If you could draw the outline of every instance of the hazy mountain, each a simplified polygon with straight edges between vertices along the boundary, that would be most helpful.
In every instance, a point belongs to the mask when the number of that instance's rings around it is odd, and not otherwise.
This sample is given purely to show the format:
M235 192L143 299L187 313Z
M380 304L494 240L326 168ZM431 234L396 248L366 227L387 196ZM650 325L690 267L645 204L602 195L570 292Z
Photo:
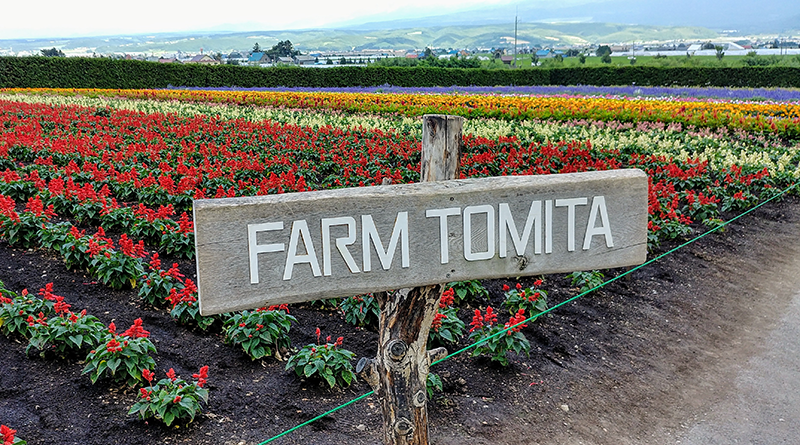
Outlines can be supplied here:
M786 34L791 30L800 35L800 9L794 0L762 0L756 3L751 0L704 1L688 0L562 0L558 2L543 0L527 0L518 2L429 15L419 11L401 10L389 17L377 16L339 24L323 29L278 31L221 32L222 25L212 30L182 33L53 39L0 40L0 53L27 51L37 54L40 49L55 47L69 53L133 53L162 54L210 52L248 51L256 42L267 49L281 40L290 40L300 51L368 49L420 49L426 47L457 48L479 48L508 47L513 41L515 16L519 19L518 41L521 45L544 46L642 41L696 40L713 40L724 30L738 30L738 34Z
M705 27L716 31L736 29L743 33L783 33L800 30L800 8L796 0L763 0L756 2L749 0L706 1L686 0L673 0L668 2L661 0L565 0L558 2L528 0L509 4L443 14L430 15L419 18L408 18L396 20L382 20L375 16L372 21L350 22L336 25L343 28L364 30L421 27L513 23L515 15L523 22L601 22L651 26Z
M202 48L206 53L217 52L246 51L252 49L255 43L267 48L282 40L290 40L296 48L304 52L317 51L345 51L355 49L390 49L413 50L427 47L442 48L488 48L509 47L513 44L514 28L513 22L495 25L420 27L400 29L384 29L364 30L356 29L336 30L256 31L244 33L217 33L169 34L51 39L0 40L0 50L27 51L38 53L40 49L56 47L67 53L101 54L120 53L172 54L178 52L197 54ZM716 32L701 27L662 27L621 25L605 23L519 23L517 39L520 46L557 46L620 42L666 40L710 40L719 36Z

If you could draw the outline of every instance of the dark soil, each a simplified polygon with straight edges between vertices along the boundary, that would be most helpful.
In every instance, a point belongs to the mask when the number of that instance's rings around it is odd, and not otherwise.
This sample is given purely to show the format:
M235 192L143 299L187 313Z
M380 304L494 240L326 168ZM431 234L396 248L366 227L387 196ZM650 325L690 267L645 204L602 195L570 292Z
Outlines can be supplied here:
M795 197L768 205L731 224L724 233L712 234L598 291L562 307L523 330L533 346L530 357L514 356L506 369L464 354L431 368L444 381L444 390L428 404L432 444L673 443L693 414L724 396L732 364L748 357L759 348L753 333L766 331L800 287L800 199ZM169 367L187 379L203 365L210 366L210 405L192 424L169 428L157 421L145 422L127 414L138 393L102 380L92 385L79 359L42 358L34 351L27 357L22 340L0 337L0 422L18 430L17 436L32 444L257 444L370 390L362 380L345 389L335 389L299 379L274 358L252 361L239 349L224 343L219 329L205 334L174 323L166 311L154 309L140 302L135 291L113 291L96 283L91 277L68 271L52 251L18 250L0 242L0 278L10 290L35 292L50 281L76 312L84 308L107 324L111 322L124 329L140 316L159 351L155 357L159 379ZM373 444L382 442L382 423L378 402L371 396L272 442L278 444ZM345 336L344 346L360 356L375 356L377 334L347 325L338 312L305 305L290 308L298 322L291 330L293 346L315 342L314 329L320 327L324 335ZM551 306L578 293L563 276L548 276L544 284ZM504 281L489 281L490 301L478 301L462 309L460 317L468 324L473 307L500 306ZM191 262L183 262L180 269L187 274L195 268ZM607 279L623 271L606 271Z

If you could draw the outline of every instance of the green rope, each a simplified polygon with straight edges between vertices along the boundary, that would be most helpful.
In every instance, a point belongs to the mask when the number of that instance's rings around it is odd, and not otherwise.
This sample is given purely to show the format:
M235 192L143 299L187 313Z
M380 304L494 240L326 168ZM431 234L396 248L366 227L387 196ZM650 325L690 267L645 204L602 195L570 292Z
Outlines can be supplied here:
M504 334L508 331L522 324L534 321L535 319L588 294L609 284L659 260L664 257L722 228L748 214L756 210L767 203L776 199L798 186L800 183L795 184L776 195L758 204L758 205L704 233L660 255L642 264L596 286L558 304L549 308L518 323L457 351L431 364L431 366L468 350L472 349L489 340Z
M588 294L655 262L672 253L687 246L720 229L748 214L756 210L766 204L780 197L797 187L800 183L796 183L780 193L760 203L754 207L706 232L642 264L596 286L524 320L518 323L457 351L450 354L443 358L432 363L431 366L435 365L443 361L474 348L491 339L504 334L508 331L522 324L534 321L539 317ZM258 445L264 445L326 416L336 411L374 394L374 391L370 391L361 396L281 433L263 442Z
M259 445L263 445L271 442L296 430L303 427L328 415L336 411L361 400L373 394L375 391L370 391L352 400L330 410L307 421L281 433L259 444Z

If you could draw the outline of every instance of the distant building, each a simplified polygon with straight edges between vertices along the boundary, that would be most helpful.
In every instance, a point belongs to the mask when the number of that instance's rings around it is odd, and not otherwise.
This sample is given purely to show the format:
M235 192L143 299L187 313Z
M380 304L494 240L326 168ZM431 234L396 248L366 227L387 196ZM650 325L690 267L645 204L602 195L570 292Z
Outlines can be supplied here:
M174 58L160 58L156 61L159 63L181 63L178 59Z
M268 64L272 62L270 56L263 52L252 52L246 62L251 65L257 65Z
M309 55L298 55L292 60L298 65L312 65L317 62L317 58Z
M190 64L196 64L213 65L217 65L221 62L207 55L200 54L202 55L197 55L191 58L190 60L185 63Z

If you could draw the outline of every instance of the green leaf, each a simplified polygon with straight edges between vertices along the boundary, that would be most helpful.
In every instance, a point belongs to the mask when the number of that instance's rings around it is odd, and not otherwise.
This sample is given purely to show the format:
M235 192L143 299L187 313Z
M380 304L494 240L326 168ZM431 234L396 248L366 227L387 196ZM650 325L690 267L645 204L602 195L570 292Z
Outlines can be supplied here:
M113 372L111 373L116 373L117 368L118 368L121 363L121 359L115 357L115 358L110 359L108 362L108 368Z
M340 376L344 382L348 385L350 385L351 384L354 377L354 375L351 371L341 372Z
M173 413L171 412L165 412L163 416L163 419L166 425L169 426L170 426L173 421L175 417Z
M334 387L336 382L334 376L330 374L323 374L323 376L332 389L332 387Z
M440 330L439 333L441 337L450 342L455 342L455 340L449 330Z

